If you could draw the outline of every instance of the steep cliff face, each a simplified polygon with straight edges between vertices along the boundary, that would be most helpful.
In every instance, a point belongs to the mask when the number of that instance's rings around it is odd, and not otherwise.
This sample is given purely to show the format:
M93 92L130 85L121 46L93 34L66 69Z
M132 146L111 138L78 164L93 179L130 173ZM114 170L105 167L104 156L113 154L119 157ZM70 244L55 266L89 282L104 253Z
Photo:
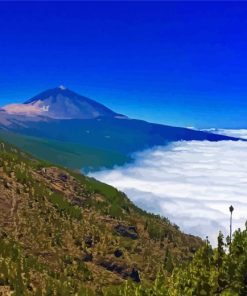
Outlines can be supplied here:
M167 220L144 212L131 203L125 195L112 187L76 173L41 162L1 141L0 146L0 282L4 289L19 290L22 295L33 295L39 291L62 289L66 295L82 291L88 287L96 290L106 286L119 284L125 279L131 279L136 282L153 280L160 265L164 264L165 256L169 250L175 264L189 259L202 242L199 238L184 234L174 225Z

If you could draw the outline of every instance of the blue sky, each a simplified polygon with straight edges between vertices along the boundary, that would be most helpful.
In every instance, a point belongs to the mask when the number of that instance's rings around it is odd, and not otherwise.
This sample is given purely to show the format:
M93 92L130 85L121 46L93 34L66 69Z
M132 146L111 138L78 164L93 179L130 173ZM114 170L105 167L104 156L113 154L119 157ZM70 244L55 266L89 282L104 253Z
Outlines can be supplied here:
M246 85L247 75L247 59L246 55L247 41L247 3L243 2L116 2L22 2L0 2L0 105L12 102L20 102L46 89L63 84L71 89L96 100L119 112L137 118L175 125L205 127L247 127L246 111L247 107L247 89Z

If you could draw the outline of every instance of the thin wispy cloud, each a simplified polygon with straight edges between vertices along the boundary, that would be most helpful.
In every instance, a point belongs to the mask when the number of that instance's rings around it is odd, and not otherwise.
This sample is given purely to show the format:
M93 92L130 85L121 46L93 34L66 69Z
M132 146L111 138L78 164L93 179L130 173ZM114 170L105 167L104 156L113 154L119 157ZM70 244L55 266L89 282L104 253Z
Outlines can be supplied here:
M217 235L220 229L227 235L229 231L229 205L233 205L235 209L234 214L234 229L244 226L247 215L247 143L242 141L235 142L229 141L214 142L202 141L192 141L174 143L165 147L159 147L135 154L135 163L112 169L89 174L102 181L110 184L125 192L131 200L144 209L164 216L179 225L182 230L203 237L209 236L212 243L216 242Z

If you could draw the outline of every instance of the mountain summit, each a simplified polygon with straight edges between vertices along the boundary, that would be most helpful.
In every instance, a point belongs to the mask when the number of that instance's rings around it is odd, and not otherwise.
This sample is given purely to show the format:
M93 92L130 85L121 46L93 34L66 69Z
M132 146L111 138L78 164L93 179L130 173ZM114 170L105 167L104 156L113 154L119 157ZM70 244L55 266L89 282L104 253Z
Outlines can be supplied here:
M91 119L99 117L108 117L112 118L117 117L122 115L118 114L101 104L93 100L78 94L68 89L61 85L61 86L51 89L45 91L30 99L23 104L13 104L3 107L3 110L10 114L35 115L41 115L52 118L59 119Z

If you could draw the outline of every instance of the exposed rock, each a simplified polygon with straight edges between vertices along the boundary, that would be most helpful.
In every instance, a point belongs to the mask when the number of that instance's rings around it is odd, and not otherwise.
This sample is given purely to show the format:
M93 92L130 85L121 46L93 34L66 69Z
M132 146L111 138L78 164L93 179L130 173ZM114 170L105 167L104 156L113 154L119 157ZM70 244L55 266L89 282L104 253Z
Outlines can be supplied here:
M135 226L129 226L128 228L129 230L134 232L137 233L137 230Z
M11 184L9 182L5 182L5 184L4 184L6 188L10 189L11 188Z
M85 241L86 246L89 248L91 248L93 246L93 242L92 238L86 238Z
M46 172L46 168L42 168L41 170L42 174L45 174Z
M103 261L99 264L103 267L109 271L119 273L117 274L121 274L122 277L126 278L130 276L130 274L127 269L127 266L125 265L120 265L116 263L107 261Z
M93 255L90 253L86 253L83 259L85 262L91 262L93 259Z
M68 178L68 175L67 175L63 173L62 172L59 176L60 180L64 181L62 182L67 182Z
M132 279L134 281L138 283L141 281L139 273L137 269L135 268L133 268L131 273L130 276Z
M114 253L115 257L119 258L120 257L124 254L123 253L120 249L116 249Z
M127 265L123 264L118 264L114 262L106 261L102 261L100 264L101 266L110 271L113 272L120 274L123 278L127 278L129 277L134 281L138 283L141 281L139 273L137 269L135 268L130 269Z
M118 224L115 228L115 230L118 234L122 236L131 238L132 239L138 239L138 235L136 231L136 228L132 226L130 226L128 227L121 224Z

